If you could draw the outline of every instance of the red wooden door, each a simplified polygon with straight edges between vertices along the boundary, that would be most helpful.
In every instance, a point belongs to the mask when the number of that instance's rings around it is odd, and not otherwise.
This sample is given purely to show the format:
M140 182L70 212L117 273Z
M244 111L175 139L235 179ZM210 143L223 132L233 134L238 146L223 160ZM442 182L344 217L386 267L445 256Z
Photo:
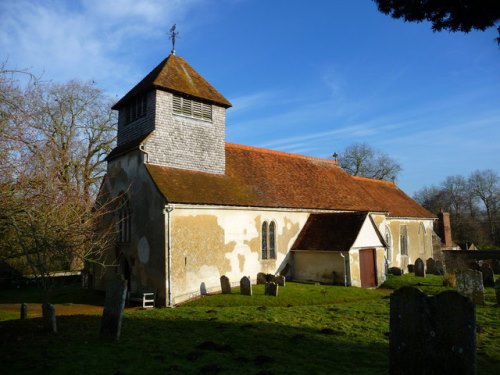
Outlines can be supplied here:
M364 287L373 287L377 286L376 267L376 262L375 249L364 249L359 251L360 266L361 286Z

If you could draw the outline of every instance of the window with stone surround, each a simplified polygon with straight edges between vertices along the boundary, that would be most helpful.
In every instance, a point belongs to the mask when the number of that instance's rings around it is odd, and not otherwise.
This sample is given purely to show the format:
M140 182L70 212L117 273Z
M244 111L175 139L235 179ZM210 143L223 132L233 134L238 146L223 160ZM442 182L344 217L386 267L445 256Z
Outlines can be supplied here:
M173 97L173 113L179 115L200 119L207 121L212 121L212 105L193 99L174 94Z
M143 95L139 95L132 99L128 105L126 109L126 124L130 123L145 115L147 107L147 98L145 94Z
M265 220L262 224L262 230L261 253L262 253L261 257L263 260L270 259L276 259L276 225L274 221L269 222Z
M408 255L408 243L407 230L407 226L405 225L401 225L400 228L400 251L401 255Z
M118 209L118 223L119 243L126 243L130 242L131 234L131 212L129 202L125 195L120 200L120 205Z

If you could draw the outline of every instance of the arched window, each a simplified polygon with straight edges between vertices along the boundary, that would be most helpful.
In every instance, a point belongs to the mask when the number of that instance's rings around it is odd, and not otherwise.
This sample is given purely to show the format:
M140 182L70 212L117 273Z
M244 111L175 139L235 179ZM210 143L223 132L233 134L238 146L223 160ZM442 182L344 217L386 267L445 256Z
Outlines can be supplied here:
M118 222L119 242L126 243L130 242L131 234L131 212L129 202L126 196L122 196L124 197L120 200L120 205L118 209Z
M262 259L276 259L276 225L274 221L269 222L265 221L262 224Z
M400 228L400 251L401 255L408 255L408 245L407 230L407 226L405 225L401 225Z
M385 229L384 239L387 244L386 256L388 264L391 264L392 254L392 238L390 230L388 226L386 226Z
M420 223L419 230L419 250L421 254L425 254L426 252L426 231L424 226L423 223Z

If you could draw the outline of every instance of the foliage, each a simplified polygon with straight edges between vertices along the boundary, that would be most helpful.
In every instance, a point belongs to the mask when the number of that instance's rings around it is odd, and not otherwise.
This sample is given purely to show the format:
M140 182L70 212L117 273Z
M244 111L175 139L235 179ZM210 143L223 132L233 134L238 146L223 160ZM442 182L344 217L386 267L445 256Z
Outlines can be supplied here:
M449 176L438 186L425 187L414 194L414 199L431 212L437 213L442 209L451 213L452 231L455 242L465 245L473 243L477 246L482 248L490 246L496 247L500 246L499 230L500 220L500 176L493 170L478 170L470 174L467 178L459 175L455 176Z
M437 31L448 30L452 32L463 32L467 33L473 30L479 30L483 31L494 26L500 19L500 2L493 0L471 0L449 1L423 0L374 0L377 4L379 11L392 17L398 19L402 18L408 22L418 22L427 21L431 22L433 31ZM496 39L500 45L500 37ZM500 35L500 27L498 29Z
M113 228L104 228L99 237L95 236L95 227L100 218L112 211L112 202L95 206L93 202L104 174L105 156L110 150L115 141L114 119L110 107L110 101L94 84L72 81L62 84L43 82L33 77L23 85L19 79L20 72L13 72L1 67L0 72L0 225L0 259L21 271L40 278L48 291L50 272L81 268L85 260L93 259L114 240Z
M263 286L254 286L254 296L238 296L236 287L231 295L211 295L172 309L126 310L120 342L113 343L100 341L98 337L100 316L58 316L58 336L44 335L40 319L34 319L0 322L3 338L0 349L3 355L2 368L4 374L17 374L32 373L34 367L41 374L61 374L86 372L96 374L182 373L187 374L213 373L228 374L304 374L309 373L348 374L386 374L388 368L389 290L363 290L333 286L287 283L286 287L280 288L278 297L263 296ZM498 373L500 369L500 344L497 333L500 328L500 309L489 304L477 309L477 317L481 330L478 335L478 373ZM438 285L439 277L431 278ZM255 297L259 298L258 304L253 302Z
M377 179L386 180L395 180L402 169L398 162L386 154L378 151L374 149L366 143L353 143L338 155L340 165L345 171L354 176L360 176Z

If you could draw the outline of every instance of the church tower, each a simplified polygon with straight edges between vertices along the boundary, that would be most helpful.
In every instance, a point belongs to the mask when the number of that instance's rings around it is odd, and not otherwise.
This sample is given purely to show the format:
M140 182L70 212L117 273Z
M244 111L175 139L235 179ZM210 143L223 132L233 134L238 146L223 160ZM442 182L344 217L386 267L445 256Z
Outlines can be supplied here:
M173 52L112 107L118 111L118 126L117 149L127 149L129 145L140 145L146 156L145 162L164 166L218 174L225 174L225 113L227 108L231 107L231 103L225 98L184 60Z

